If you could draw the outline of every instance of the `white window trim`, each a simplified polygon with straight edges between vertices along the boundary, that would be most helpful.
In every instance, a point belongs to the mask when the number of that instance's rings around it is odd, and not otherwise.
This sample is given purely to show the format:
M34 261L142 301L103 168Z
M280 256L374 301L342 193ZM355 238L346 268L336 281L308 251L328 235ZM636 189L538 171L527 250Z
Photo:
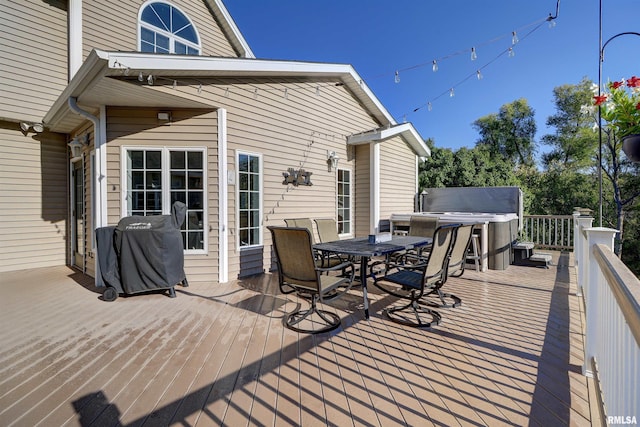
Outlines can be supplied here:
M200 34L195 24L188 14L174 3L161 0L148 0L143 3L139 9L138 14L137 44L139 53L142 51L142 40L141 29L144 28L157 32L169 38L170 42L170 54L175 54L175 42L176 40L188 46L198 50L198 54L202 56L202 46ZM198 43L196 44L173 34L163 29L148 24L141 19L142 13L147 6L153 3L163 3L176 9L184 15L188 19L192 26L197 37Z
M235 177L236 186L235 191L235 198L236 202L235 215L236 248L240 251L253 249L263 247L264 243L264 236L263 225L264 211L263 207L264 201L264 174L263 155L260 153L240 150L236 150L235 157L236 170ZM259 169L260 177L259 183L260 199L260 210L259 214L260 218L259 237L260 244L243 246L240 245L240 235L239 228L240 209L239 202L240 198L239 193L240 192L239 185L240 181L239 158L240 155L246 155L258 157L260 165Z
M152 150L161 151L162 163L161 171L162 177L162 205L163 203L162 215L171 215L171 199L169 165L169 154L171 150L180 151L187 151L202 152L203 158L203 191L204 195L203 199L203 249L185 249L183 253L191 255L204 255L208 254L209 229L208 224L208 203L207 148L203 146L191 146L187 147L175 146L122 146L120 155L121 163L120 169L121 207L121 218L128 216L127 184L127 152L131 150Z
M349 219L351 227L351 233L340 233L339 237L343 238L352 237L354 236L354 200L353 196L354 176L352 168L340 167L336 169L336 192L335 190L336 198L336 223L338 216L338 203L337 199L338 195L338 171L342 170L349 172L350 179L349 192L350 207L349 211L350 215Z

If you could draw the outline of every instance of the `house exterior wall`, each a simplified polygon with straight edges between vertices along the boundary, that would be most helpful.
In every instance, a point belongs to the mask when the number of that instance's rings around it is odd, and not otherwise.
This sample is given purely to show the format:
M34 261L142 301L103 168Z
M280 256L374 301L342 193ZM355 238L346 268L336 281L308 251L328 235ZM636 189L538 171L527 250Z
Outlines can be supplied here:
M189 282L209 282L216 281L218 276L218 206L217 191L219 179L217 173L217 116L215 111L125 108L119 107L109 107L107 111L107 179L108 223L115 226L122 217L122 147L202 147L206 148L207 202L206 208L208 224L205 225L205 230L209 229L207 255L185 255L185 267ZM159 124L157 117L158 111L171 111L172 120L170 124Z
M117 50L130 52L138 51L138 18L140 7L146 2L142 0L129 1L113 0L83 0L83 58L86 58L93 48L97 48L105 50ZM215 20L205 2L201 0L171 0L171 4L179 8L192 22L196 28L199 35L202 49L201 55L211 56L234 57L238 56ZM105 28L108 28L109 36L105 37Z
M31 0L9 1L3 0L0 4L0 26L2 30L0 46L0 80L2 87L0 98L0 118L12 121L22 121L39 122L65 87L68 79L67 56L67 20L66 1L52 1Z
M395 137L387 141L381 142L380 153L380 219L389 219L391 214L402 212L414 212L414 201L417 190L416 185L417 175L416 164L416 155L406 143L404 143L400 137Z
M65 265L68 258L66 247L68 204L68 165L66 141L61 135L48 133L22 135L18 123L0 121L0 224L0 272L32 268Z
M357 236L366 236L371 232L370 227L370 218L371 194L370 196L371 182L370 178L371 170L371 162L370 160L372 147L368 144L354 146L356 167L355 172L355 185L358 190L355 194L355 230Z

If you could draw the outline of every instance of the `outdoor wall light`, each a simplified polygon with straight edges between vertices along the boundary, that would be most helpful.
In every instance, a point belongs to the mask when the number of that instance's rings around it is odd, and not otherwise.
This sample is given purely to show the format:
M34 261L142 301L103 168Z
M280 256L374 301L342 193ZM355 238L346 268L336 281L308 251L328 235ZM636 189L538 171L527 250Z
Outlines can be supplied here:
M335 151L328 151L327 154L327 160L328 172L330 172L338 166L339 157L337 156Z
M75 138L67 144L71 150L71 155L72 159L81 157L83 148L84 146L88 145L89 141L89 135L85 134L84 136Z
M40 133L44 131L44 127L42 123L32 122L22 122L21 121L20 126L24 133L28 132L30 128L31 129L36 133Z

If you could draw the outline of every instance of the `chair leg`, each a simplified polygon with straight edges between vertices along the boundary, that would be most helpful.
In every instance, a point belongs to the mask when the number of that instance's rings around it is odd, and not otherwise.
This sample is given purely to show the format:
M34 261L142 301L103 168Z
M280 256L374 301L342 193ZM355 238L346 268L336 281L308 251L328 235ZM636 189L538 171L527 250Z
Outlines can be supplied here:
M331 331L337 328L341 325L341 319L334 313L327 311L318 309L317 306L318 295L312 295L310 303L311 305L309 309L305 310L300 310L285 315L283 320L286 327L297 332L314 334ZM297 326L299 323L313 315L313 314L317 314L319 318L323 321L326 326L318 329L306 328L302 328ZM318 322L311 319L309 319L310 322L314 323Z
M441 315L436 311L421 305L417 299L412 299L409 303L402 306L396 306L382 310L383 312L391 321L401 324L414 327L430 327L438 325L441 320ZM420 315L427 315L431 317L431 321L425 322ZM415 322L409 319L410 314L414 315L416 320Z
M453 294L442 292L441 288L437 288L432 290L428 293L423 296L424 299L430 295L436 294L440 300L442 304L438 304L433 302L427 302L428 305L435 306L441 308L453 308L457 307L461 305L461 299ZM446 299L450 299L451 301L449 304Z

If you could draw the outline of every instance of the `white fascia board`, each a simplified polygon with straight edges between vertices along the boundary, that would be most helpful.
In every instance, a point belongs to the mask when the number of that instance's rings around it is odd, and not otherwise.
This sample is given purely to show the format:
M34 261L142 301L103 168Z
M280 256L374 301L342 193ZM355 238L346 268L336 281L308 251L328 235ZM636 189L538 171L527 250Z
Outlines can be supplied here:
M120 73L123 66L128 67L133 70L142 71L153 74L159 70L167 72L173 72L175 76L190 76L194 77L217 76L243 76L258 77L262 76L299 77L334 77L340 80L363 104L380 122L380 126L396 126L395 120L373 93L352 66L347 64L304 62L296 61L194 56L146 54L135 52L110 52L98 51L98 56L108 58L109 67Z
M246 58L256 58L244 37L235 23L235 22L221 0L205 0L209 5L215 14L219 14L218 18L220 19L223 29L227 31L228 35L235 46Z
M386 128L377 129L347 137L347 143L350 145L355 145L366 144L374 142L382 142L388 139L399 135L404 138L407 142L414 150L419 157L427 157L431 155L430 150L421 137L415 128L411 123L406 123Z

